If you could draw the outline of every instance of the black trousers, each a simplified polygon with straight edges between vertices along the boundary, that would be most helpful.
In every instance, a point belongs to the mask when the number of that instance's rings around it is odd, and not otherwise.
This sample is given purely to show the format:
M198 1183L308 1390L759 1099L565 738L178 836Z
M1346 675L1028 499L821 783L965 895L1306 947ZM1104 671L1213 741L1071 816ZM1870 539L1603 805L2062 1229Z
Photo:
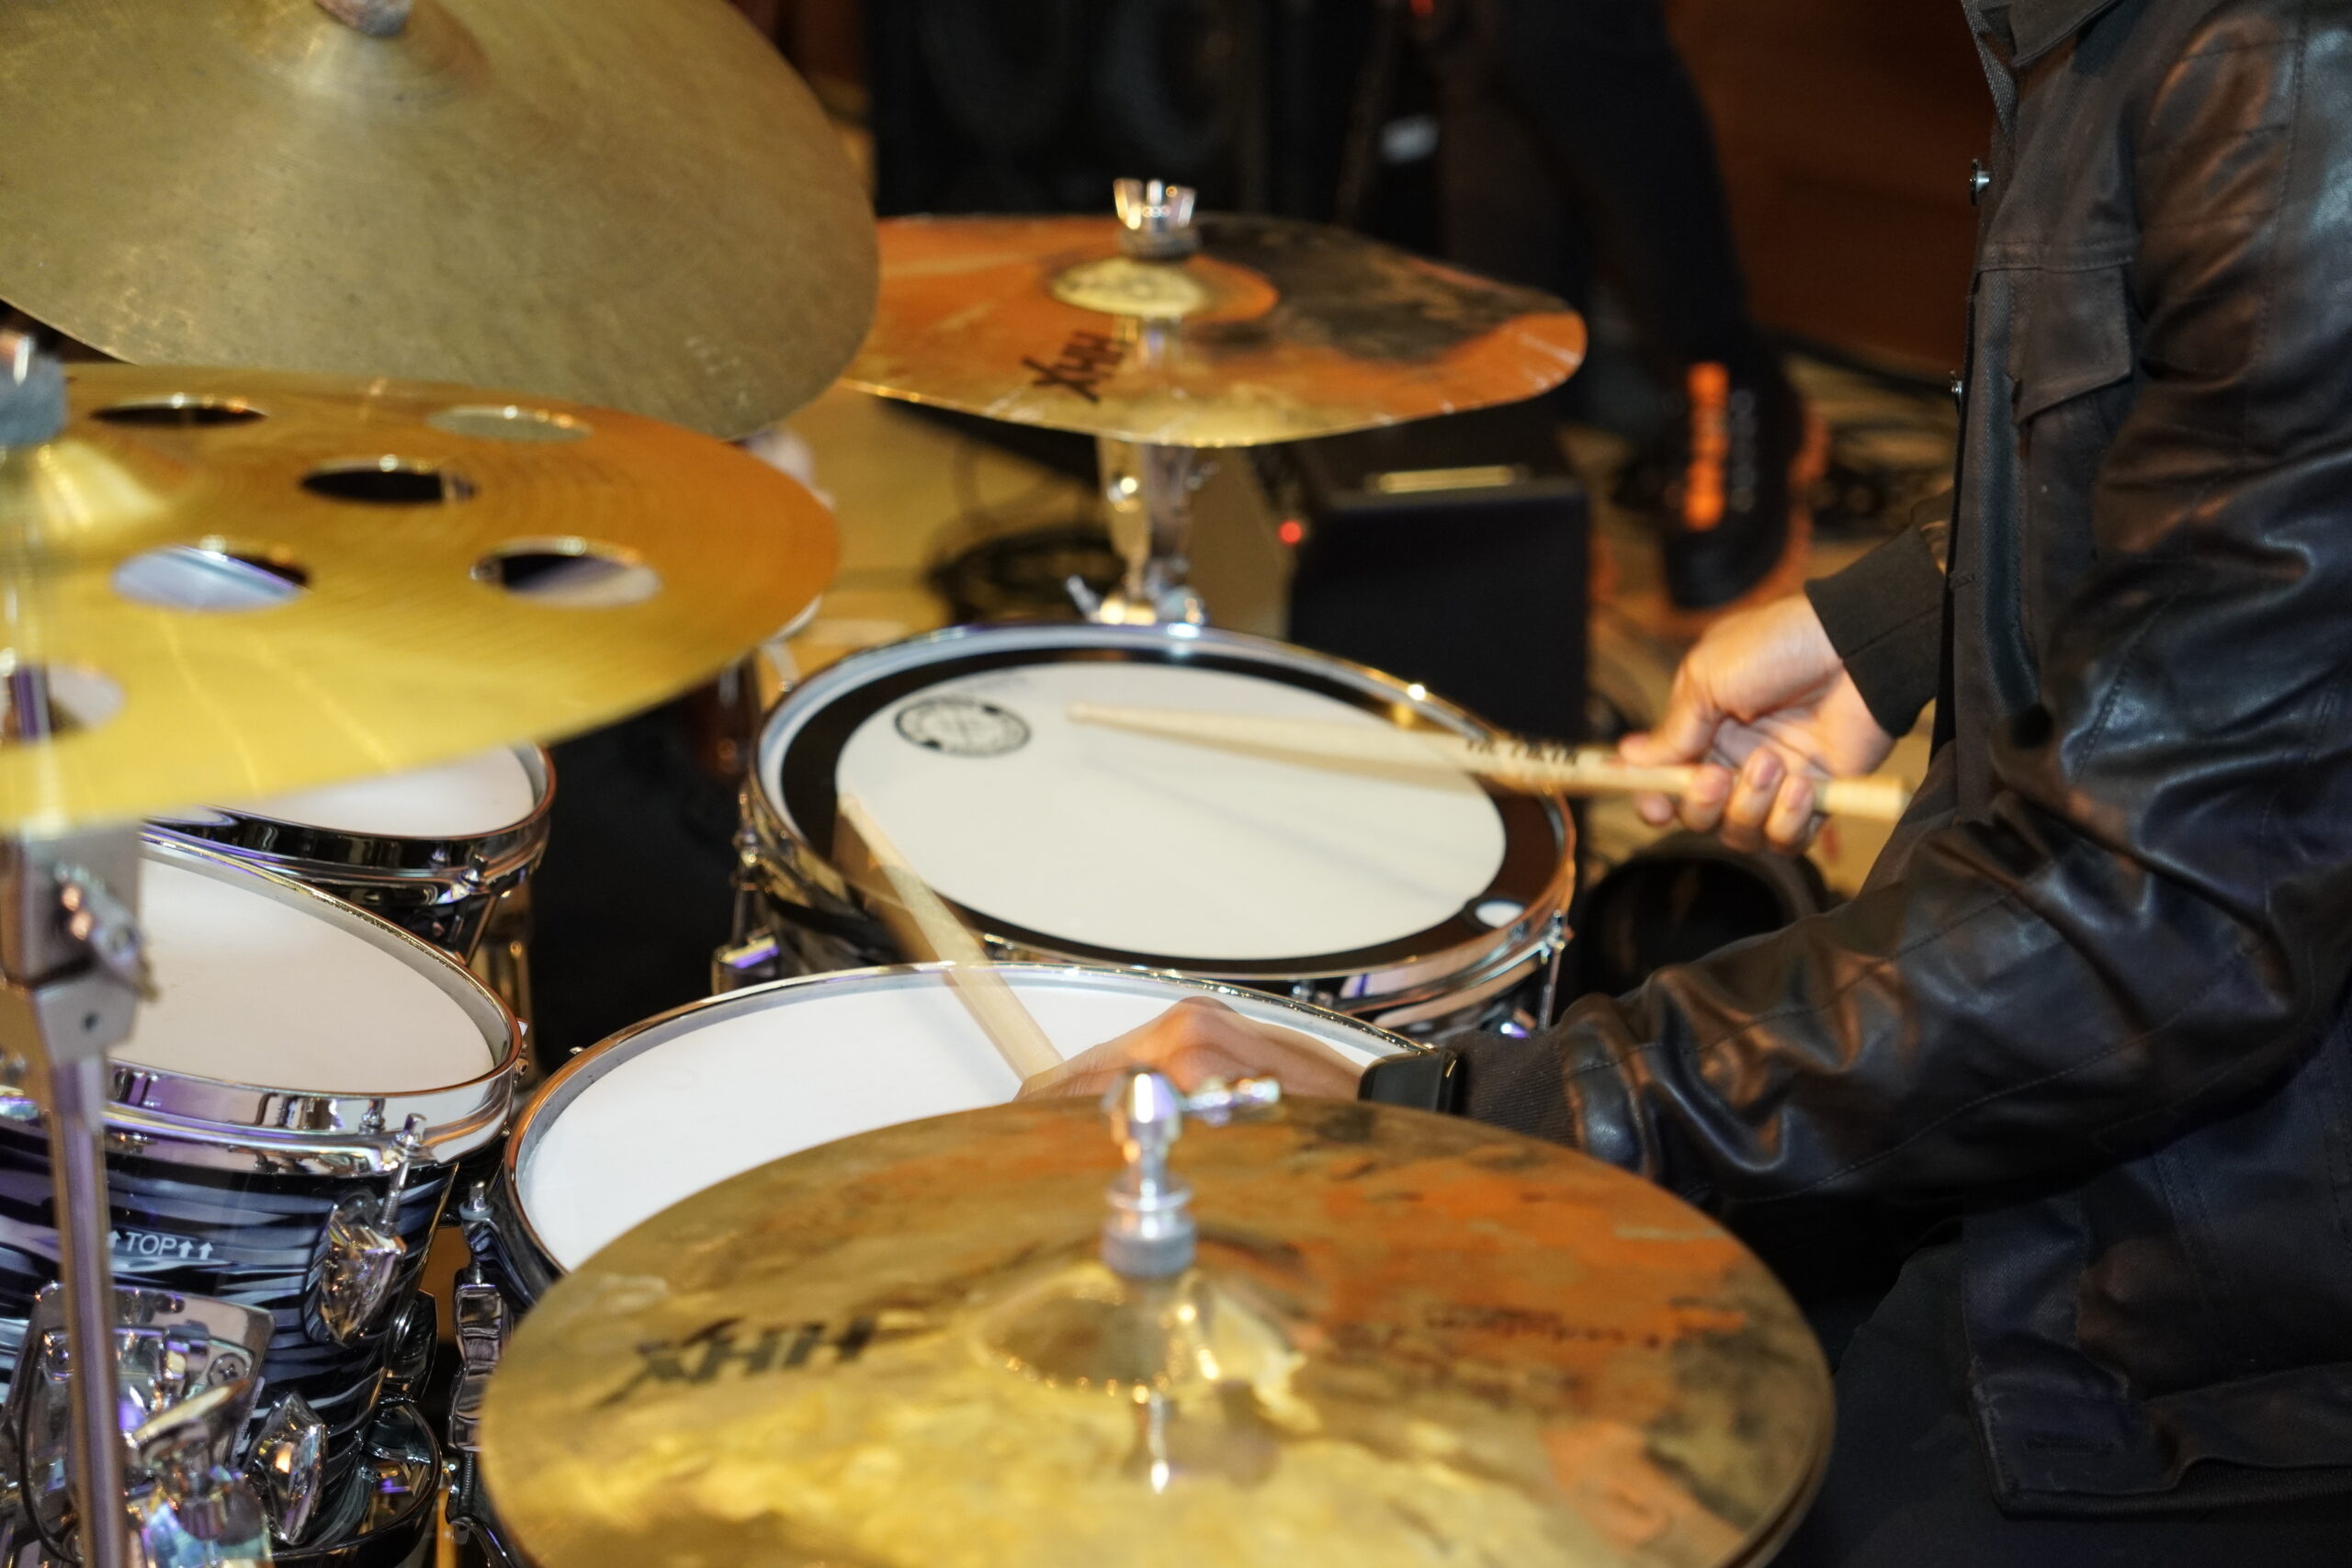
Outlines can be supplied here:
M1816 1504L1773 1568L2323 1568L2352 1565L2352 1496L2148 1517L2081 1519L2011 1519L1995 1506L1964 1386L1965 1350L1960 1326L1958 1247L1948 1243L1914 1254L1888 1295L1852 1336L1837 1365L1838 1429L1829 1472Z
M1605 259L1619 294L1634 311L1647 349L1668 365L1714 359L1740 366L1762 353L1749 315L1710 124L1655 0L1454 0L1452 24L1438 51L1442 133L1440 142L1446 247L1452 258L1475 269L1555 290L1587 310L1597 261Z

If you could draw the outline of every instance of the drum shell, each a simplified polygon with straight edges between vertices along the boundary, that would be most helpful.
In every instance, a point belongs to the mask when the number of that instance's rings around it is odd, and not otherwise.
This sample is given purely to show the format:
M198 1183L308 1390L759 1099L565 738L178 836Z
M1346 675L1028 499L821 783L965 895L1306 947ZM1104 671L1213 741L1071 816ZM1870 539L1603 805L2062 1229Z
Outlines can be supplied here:
M1149 953L1116 956L1018 939L982 927L978 933L991 959L1002 963L1107 966L1242 986L1337 1011L1383 1028L1426 1039L1473 1027L1523 1032L1541 1026L1549 1003L1540 998L1567 938L1567 912L1575 884L1575 824L1564 797L1535 796L1556 842L1555 868L1516 919L1488 935L1354 970L1256 964L1244 970L1189 964ZM734 942L714 963L714 991L763 980L905 961L870 896L852 884L795 829L768 783L765 741L743 796ZM1133 650L1165 659L1206 655L1262 661L1266 671L1301 671L1350 686L1468 739L1488 739L1496 732L1460 708L1381 672L1268 639L1193 627L958 627L844 660L816 679L848 685L865 662L936 649L943 658L1001 644L1069 642L1084 652ZM797 694L789 692L766 721L771 731Z
M775 996L842 986L883 987L953 968L935 964L887 966L809 976L769 983L694 1002L623 1031L578 1055L538 1088L518 1116L503 1147L497 1180L470 1189L458 1217L475 1262L497 1284L515 1312L526 1311L567 1271L533 1229L522 1199L522 1169L540 1135L569 1101L613 1067L678 1035L671 1025L749 1002L754 995ZM1098 976L1129 985L1143 983L1165 994L1169 1004L1195 996L1297 1014L1301 1028L1343 1031L1351 1043L1401 1052L1420 1049L1413 1041L1340 1012L1219 984L1166 976L1141 976L1095 966L1056 964L1003 964L997 969L1016 986L1025 976L1052 979Z
M532 780L536 803L527 818L486 832L467 837L424 838L346 831L274 818L228 807L210 808L207 816L150 823L148 835L205 846L248 864L316 886L469 962L474 958L502 901L517 905L547 844L555 785L552 760L543 748L527 748L517 752Z

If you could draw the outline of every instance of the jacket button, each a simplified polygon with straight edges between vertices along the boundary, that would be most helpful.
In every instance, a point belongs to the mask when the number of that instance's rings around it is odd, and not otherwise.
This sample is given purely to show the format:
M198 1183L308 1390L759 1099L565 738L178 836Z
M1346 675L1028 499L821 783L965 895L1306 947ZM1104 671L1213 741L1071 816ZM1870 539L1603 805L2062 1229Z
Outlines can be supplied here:
M1956 405L1964 405L1965 400L1966 385L1964 378L1959 371L1950 373L1948 389Z
M1984 195L1993 182L1993 177L1981 160L1972 159L1969 184L1970 199L1973 206L1980 204Z

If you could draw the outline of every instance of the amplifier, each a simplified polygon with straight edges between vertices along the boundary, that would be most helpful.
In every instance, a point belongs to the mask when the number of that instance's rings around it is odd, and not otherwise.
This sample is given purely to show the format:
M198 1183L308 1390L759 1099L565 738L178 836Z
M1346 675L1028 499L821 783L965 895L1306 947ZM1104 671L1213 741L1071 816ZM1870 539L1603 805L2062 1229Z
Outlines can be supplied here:
M1278 535L1293 552L1286 634L1289 640L1411 680L1512 731L1557 739L1581 739L1585 725L1589 526L1587 493L1567 462L1548 409L1541 400L1260 450L1259 474L1276 513Z

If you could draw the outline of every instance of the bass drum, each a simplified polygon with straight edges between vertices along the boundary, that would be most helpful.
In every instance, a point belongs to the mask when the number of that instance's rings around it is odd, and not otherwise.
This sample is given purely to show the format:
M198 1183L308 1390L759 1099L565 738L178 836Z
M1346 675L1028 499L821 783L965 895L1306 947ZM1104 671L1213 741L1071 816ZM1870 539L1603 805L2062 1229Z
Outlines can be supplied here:
M1488 728L1421 688L1335 659L1272 641L1184 626L1085 626L960 628L844 659L795 689L767 720L748 798L736 945L719 955L717 987L900 958L865 891L851 885L831 859L838 795L854 792L873 811L913 868L1002 959L1103 965L1256 987L1422 1036L1474 1026L1521 1032L1537 1025L1573 887L1574 828L1564 800L1505 792L1466 773L1351 770L1072 723L1071 703L1130 705L1385 727L1400 724L1483 739Z

